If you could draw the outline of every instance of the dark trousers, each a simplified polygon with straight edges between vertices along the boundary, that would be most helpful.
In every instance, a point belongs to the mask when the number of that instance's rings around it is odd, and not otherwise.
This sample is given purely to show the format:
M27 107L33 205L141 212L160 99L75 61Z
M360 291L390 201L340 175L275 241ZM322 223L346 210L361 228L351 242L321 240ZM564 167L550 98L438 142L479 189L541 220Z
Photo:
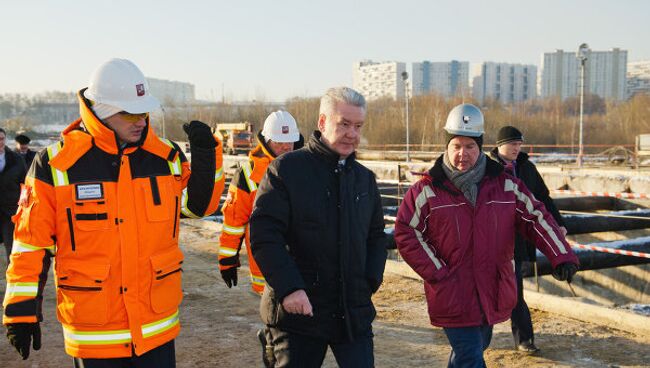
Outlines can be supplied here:
M448 364L448 368L454 368L458 367L467 368L481 368L486 366L483 356L483 351L489 347L491 341L493 325L481 325L483 326L452 328L443 328L452 348Z
M3 243L6 250L6 255L7 263L9 263L10 256L12 248L13 240L14 224L9 217L1 216L0 214L0 229Z
M511 327L514 340L516 346L523 342L529 341L534 344L534 336L532 322L530 312L524 298L522 270L522 261L515 261L515 272L517 280L518 297L516 305L511 314Z
M272 340L273 350L276 362L274 367L278 368L283 367L309 368L321 367L329 345L340 368L370 368L374 367L373 336L370 330L366 336L356 337L353 342L332 342L322 339L288 332L270 327L269 329Z
M175 352L174 339L140 356L133 355L132 357L124 358L92 359L73 358L74 368L173 368L176 366L175 357Z

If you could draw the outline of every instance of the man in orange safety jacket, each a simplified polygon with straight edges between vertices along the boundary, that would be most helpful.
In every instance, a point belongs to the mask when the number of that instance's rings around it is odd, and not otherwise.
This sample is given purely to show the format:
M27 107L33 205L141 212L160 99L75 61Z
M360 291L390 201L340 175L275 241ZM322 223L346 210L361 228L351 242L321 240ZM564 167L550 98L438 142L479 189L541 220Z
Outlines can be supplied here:
M224 185L221 151L208 126L198 121L183 125L190 143L192 158L191 166L176 143L156 136L148 114L161 106L151 94L145 76L134 63L123 59L112 59L99 66L93 74L88 87L79 91L80 118L63 130L62 139L37 155L26 179L15 218L16 228L10 266L7 271L3 322L6 326L8 339L25 360L29 355L31 345L36 351L40 348L43 293L51 258L55 259L54 274L57 298L57 316L62 325L66 352L74 357L74 367L175 367L174 340L179 332L179 305L182 299L181 278L183 255L178 245L180 216L199 217L215 212Z
M249 154L249 161L243 163L235 175L228 189L228 194L222 210L224 216L222 233L220 237L219 266L223 279L229 288L237 285L237 269L240 265L239 257L242 241L246 241L252 288L254 292L260 294L264 291L265 279L252 256L250 248L248 224L257 190L258 185L265 173L270 162L280 155L298 148L302 145L303 139L299 132L296 121L291 114L285 111L274 111L266 119L262 130L257 136L259 143Z

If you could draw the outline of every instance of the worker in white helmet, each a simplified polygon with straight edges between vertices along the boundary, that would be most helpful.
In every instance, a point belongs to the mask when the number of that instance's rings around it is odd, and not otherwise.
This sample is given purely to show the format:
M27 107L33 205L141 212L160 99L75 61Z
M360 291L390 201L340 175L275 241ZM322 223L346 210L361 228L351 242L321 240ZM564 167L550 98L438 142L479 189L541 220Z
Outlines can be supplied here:
M296 121L289 112L280 110L271 113L266 119L262 130L257 134L258 144L249 154L249 160L243 163L234 176L228 189L228 194L222 210L224 216L223 229L220 236L219 265L222 277L228 287L236 286L238 281L237 270L240 265L239 254L243 242L245 242L247 251L252 290L256 293L261 295L265 285L265 280L250 251L248 224L257 191L257 187L265 173L268 165L277 157L285 153L301 147L303 143Z
M559 280L571 281L578 268L578 260L553 217L520 180L505 172L502 165L488 158L482 150L484 127L484 115L475 105L461 104L450 111L444 128L446 133L446 149L423 178L410 187L399 208L394 233L396 245L403 259L423 280L431 325L443 328L451 346L448 367L485 367L483 353L490 345L494 325L508 319L517 302L514 251L515 232L520 233L546 255L554 269L553 275Z
M90 79L89 87L79 91L80 117L63 131L61 141L40 152L35 158L20 197L10 266L7 271L3 322L6 326L8 339L25 360L29 357L30 347L40 349L43 293L51 258L55 258L54 274L57 296L57 317L62 324L66 352L74 357L74 367L175 367L174 341L180 330L178 310L182 298L181 281L183 255L178 245L180 216L198 217L215 212L224 184L220 168L221 150L207 125L196 120L184 125L191 146L192 160L191 166L176 143L156 136L148 114L161 106L151 94L146 79L138 67L129 60L112 59L99 66Z

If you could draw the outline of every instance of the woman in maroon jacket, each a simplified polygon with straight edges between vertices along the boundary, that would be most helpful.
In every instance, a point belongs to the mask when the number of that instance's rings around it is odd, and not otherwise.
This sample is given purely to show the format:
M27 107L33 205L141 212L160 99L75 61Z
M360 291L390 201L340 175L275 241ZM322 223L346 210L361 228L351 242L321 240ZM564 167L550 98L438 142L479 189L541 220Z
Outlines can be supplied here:
M578 261L553 218L541 202L537 201L520 180L504 172L501 165L487 158L481 150L483 133L483 115L476 106L464 103L454 108L449 114L445 128L447 135L447 148L425 177L413 185L407 193L399 210L395 227L395 238L401 257L423 278L431 323L444 329L452 348L449 367L484 367L483 351L489 346L492 334L492 326L508 319L517 300L517 293L514 269L514 235L516 231L534 243L550 260L555 270L554 275L557 279L570 281L577 270Z

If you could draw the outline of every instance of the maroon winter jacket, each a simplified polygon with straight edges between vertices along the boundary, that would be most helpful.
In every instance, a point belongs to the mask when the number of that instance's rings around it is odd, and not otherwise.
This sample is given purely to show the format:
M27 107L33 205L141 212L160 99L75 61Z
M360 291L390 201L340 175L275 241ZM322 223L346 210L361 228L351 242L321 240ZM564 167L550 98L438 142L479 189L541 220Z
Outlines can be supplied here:
M395 240L402 258L423 278L430 320L433 325L443 327L460 327L497 324L508 319L517 301L517 294L513 260L515 233L519 233L534 243L548 258L554 267L565 262L578 263L577 258L562 235L555 221L541 202L537 201L520 180L504 172L501 165L491 160L487 160L486 173L480 184L476 204L472 205L443 173L441 156L426 176L413 185L407 193L399 209L395 226Z

